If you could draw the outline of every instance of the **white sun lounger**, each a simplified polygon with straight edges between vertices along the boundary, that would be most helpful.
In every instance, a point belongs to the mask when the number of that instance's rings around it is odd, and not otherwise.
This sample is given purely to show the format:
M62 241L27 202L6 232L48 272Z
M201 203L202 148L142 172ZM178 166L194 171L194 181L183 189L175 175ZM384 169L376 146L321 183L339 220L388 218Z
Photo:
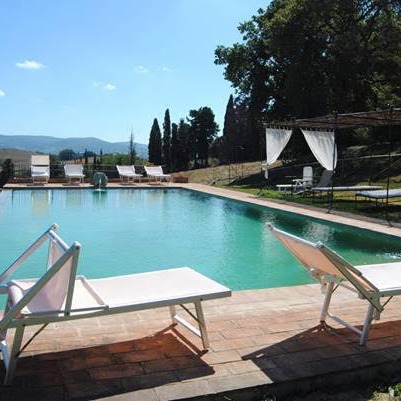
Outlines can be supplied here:
M4 316L0 321L0 346L6 368L5 384L11 383L19 355L33 339L49 323L101 316L168 306L173 323L180 323L202 339L204 348L208 348L209 344L201 301L230 296L231 290L187 267L99 279L88 280L82 276L76 276L79 255L81 246L75 241L70 247L56 234L57 226L53 225L43 234L10 266L0 276L1 289L0 293L8 295ZM40 279L31 279L6 281L42 244L49 243L47 270ZM21 346L25 326L43 325L22 348ZM179 304L192 317L198 327L193 326L177 313L176 308ZM7 330L15 327L15 333L10 348L7 343ZM196 311L193 313L182 305L188 303L193 303Z
M31 155L31 175L33 183L48 183L50 176L50 160L48 155Z
M401 295L401 262L354 266L348 262L336 253L320 243L315 244L275 228L269 224L271 231L300 262L313 277L320 283L325 294L320 320L323 324L328 317L350 329L360 336L360 344L364 345L367 340L373 319L378 320L386 305L394 296ZM368 307L362 330L356 327L330 312L329 307L332 296L339 285L357 293L359 297L368 301Z
M387 190L369 190L355 193L355 197L362 197L369 198L377 200L381 200L389 198L392 198L401 197L401 189L389 189L387 193Z
M116 165L116 167L118 171L120 179L121 182L125 182L129 183L132 179L133 182L136 178L140 183L142 176L141 174L137 174L135 170L135 166L131 165Z
M84 178L85 176L83 173L83 166L80 164L65 164L64 167L65 175L69 184L71 184L73 179L78 180L79 183L84 182Z
M144 166L144 167L147 177L156 181L156 183L159 179L160 183L163 180L170 181L171 177L169 174L164 174L161 166Z

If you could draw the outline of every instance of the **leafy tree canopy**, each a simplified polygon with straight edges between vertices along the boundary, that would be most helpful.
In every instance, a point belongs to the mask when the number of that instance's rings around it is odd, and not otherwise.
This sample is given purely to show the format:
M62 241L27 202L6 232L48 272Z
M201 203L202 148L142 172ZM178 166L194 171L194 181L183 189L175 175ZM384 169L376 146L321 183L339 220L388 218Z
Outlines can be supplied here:
M272 121L293 118L311 117L330 113L335 110L339 112L352 112L401 106L401 17L401 2L397 0L273 0L265 10L261 9L251 20L240 24L239 30L243 36L243 42L228 47L219 45L215 51L215 63L225 67L224 76L235 88L238 101L245 105L250 113L253 128L261 129L261 119Z

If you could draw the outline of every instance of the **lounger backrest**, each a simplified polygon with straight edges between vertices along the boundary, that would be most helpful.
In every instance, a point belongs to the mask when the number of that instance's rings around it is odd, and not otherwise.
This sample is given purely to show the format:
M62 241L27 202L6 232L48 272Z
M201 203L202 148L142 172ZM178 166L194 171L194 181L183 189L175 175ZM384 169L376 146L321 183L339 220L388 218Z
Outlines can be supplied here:
M148 175L162 175L164 174L161 166L146 166L144 167L147 174Z
M83 174L83 166L79 164L65 164L64 166L65 174L68 175L79 174Z
M268 225L272 232L295 257L296 257L312 276L319 280L325 276L323 275L329 275L337 277L341 280L346 278L342 274L327 258L318 248L317 244L307 241L298 237L277 229L270 225Z
M325 187L330 186L333 175L333 171L331 170L324 170L319 181L316 185L316 187Z
M132 166L124 165L116 165L117 170L120 175L123 174L130 174L134 173L135 175L135 166L131 165Z
M20 310L23 313L29 313L33 311L42 313L43 312L55 311L67 313L71 310L71 305L80 248L79 243L75 243L69 248L53 230L48 231L49 241L49 249L47 265L47 271L32 287L24 288L24 282L16 280L9 283L9 294L16 304L15 308Z
M306 186L310 185L311 187L313 184L313 170L311 166L305 166L303 169L303 184Z
M332 280L337 278L339 281L346 280L353 284L356 289L364 296L369 299L372 293L377 292L377 288L366 279L357 269L335 252L320 243L316 244L303 239L296 236L277 229L271 225L268 225L272 232L284 245L301 263L314 278L323 283L328 276Z
M31 166L49 166L50 164L50 160L48 155L31 155Z

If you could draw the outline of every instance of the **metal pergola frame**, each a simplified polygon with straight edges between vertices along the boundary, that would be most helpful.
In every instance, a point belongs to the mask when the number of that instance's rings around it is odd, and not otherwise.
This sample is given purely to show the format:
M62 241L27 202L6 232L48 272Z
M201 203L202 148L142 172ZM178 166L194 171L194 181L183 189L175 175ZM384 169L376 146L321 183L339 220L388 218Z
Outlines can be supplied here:
M340 114L336 112L324 116L289 120L285 121L264 123L264 128L301 128L313 130L326 130L334 131L334 144L338 129L347 129L381 127L388 127L388 133L389 146L388 155L388 165L390 165L391 159L391 147L392 127L397 126L401 126L401 108L390 108L390 109L379 111L372 111ZM389 184L390 178L388 169L387 177L386 216L386 221L390 224L388 214L389 192ZM333 189L334 185L332 179L332 189L330 194L330 198L329 213L332 207L334 190ZM333 151L333 160L334 158L334 149Z

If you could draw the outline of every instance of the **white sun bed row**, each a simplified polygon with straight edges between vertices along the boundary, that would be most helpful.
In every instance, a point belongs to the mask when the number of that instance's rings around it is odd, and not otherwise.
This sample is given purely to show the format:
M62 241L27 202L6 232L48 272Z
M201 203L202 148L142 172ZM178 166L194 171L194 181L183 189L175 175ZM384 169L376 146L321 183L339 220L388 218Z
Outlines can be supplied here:
M132 179L132 181L136 180L141 181L142 175L135 172L135 165L117 165L116 167L118 171L120 178L121 182L129 183ZM166 174L165 175L161 166L144 166L144 169L148 178L155 181L170 181L172 175Z
M0 346L6 370L5 384L10 383L17 365L17 359L25 347L21 347L25 326L42 325L26 345L49 323L102 316L166 306L169 307L173 323L179 323L201 338L204 348L208 348L209 344L201 301L230 296L232 292L228 288L187 267L136 274L89 280L82 276L76 276L81 245L75 241L70 247L56 234L57 226L53 225L44 233L10 266L0 276L0 293L8 295L5 312L0 322ZM45 243L49 243L48 250L47 270L40 279L12 280L8 282L9 277L39 248ZM183 307L194 320L197 327L190 323L177 313L176 307L187 303L193 303L195 307L194 313ZM15 332L10 348L7 342L7 331L11 328L15 328Z

